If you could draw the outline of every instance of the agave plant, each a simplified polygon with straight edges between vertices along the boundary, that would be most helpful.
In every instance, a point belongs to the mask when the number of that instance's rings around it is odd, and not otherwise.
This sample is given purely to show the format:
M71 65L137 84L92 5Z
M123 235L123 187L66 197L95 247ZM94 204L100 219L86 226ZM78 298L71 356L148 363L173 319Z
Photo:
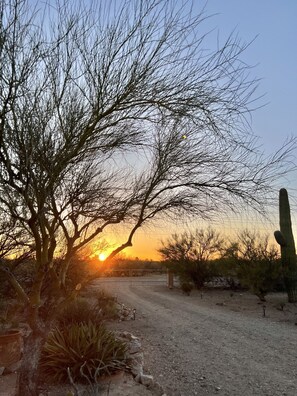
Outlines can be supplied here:
M61 329L57 328L53 329L48 338L43 350L40 363L41 369L46 378L56 382L67 382L70 373L74 381L85 382L87 377L90 381L96 382L98 377L105 375L109 375L115 371L125 367L126 348L126 344L121 341L116 339L113 333L107 330L101 325L97 325L91 322L86 323L73 323Z

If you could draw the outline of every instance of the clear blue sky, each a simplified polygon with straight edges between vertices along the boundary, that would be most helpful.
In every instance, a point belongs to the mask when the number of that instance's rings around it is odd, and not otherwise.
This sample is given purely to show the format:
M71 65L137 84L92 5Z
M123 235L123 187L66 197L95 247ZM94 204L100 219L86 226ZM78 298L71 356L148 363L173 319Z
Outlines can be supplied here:
M257 37L245 53L244 60L255 67L252 71L253 75L262 78L258 92L260 94L265 93L263 100L267 105L253 113L252 127L255 134L261 137L264 148L271 151L281 145L287 136L297 136L297 79L296 75L297 69L297 0L209 0L205 3L199 0L193 0L198 11L204 3L206 14L216 14L206 22L210 27L218 29L222 39L227 37L230 32L235 29L241 39L248 42ZM297 172L290 178L292 188L297 192ZM294 157L297 163L297 149Z
M257 36L255 40L246 51L242 58L250 65L256 66L251 72L252 76L261 78L258 94L266 94L259 104L267 103L265 107L259 109L253 113L252 126L254 133L261 138L260 142L265 150L270 153L280 147L288 136L297 136L297 80L296 76L297 66L297 0L168 0L178 7L188 1L193 3L195 14L205 8L205 14L213 16L204 23L201 34L213 29L219 33L221 44L234 30L244 42L250 42ZM294 175L290 176L290 185L295 191L297 201L297 170ZM116 7L121 5L124 0L100 0L104 4L111 4ZM33 3L43 3L43 0L28 0ZM87 5L92 0L80 0ZM48 0L49 5L57 0ZM297 163L297 148L295 155ZM217 33L213 33L215 38Z
M297 0L210 0L206 2L201 0L193 0L194 8L197 12L205 6L205 13L209 15L216 14L205 23L206 30L217 29L221 42L234 30L244 42L250 42L257 36L255 40L247 50L242 58L250 65L256 65L252 72L252 76L261 78L258 91L258 95L265 94L259 103L267 103L266 106L255 111L252 118L252 129L259 138L264 150L269 153L278 149L288 137L297 135ZM278 228L278 197L276 196L274 220L268 226L257 216L251 216L247 214L229 219L221 216L218 221L226 231L231 230L236 232L243 228L253 229L254 226L258 231L273 235L273 231ZM297 170L284 180L282 187L288 188L290 197L292 221L295 232L297 236ZM136 248L141 245L142 231L136 238ZM294 153L295 161L297 165L297 148ZM159 239L164 236L159 229ZM154 246L153 235L151 232L151 241ZM213 223L212 227L217 228L217 223ZM147 229L144 233L147 237L149 233ZM175 0L177 5L180 0Z
M221 44L229 35L234 30L244 42L250 42L257 36L255 40L243 55L243 60L256 67L251 71L252 76L261 78L258 94L266 94L260 103L267 103L265 107L259 109L253 113L252 128L255 134L260 137L260 142L266 152L270 153L278 149L289 136L297 136L297 80L296 76L297 66L297 0L193 0L194 10L198 12L205 6L205 13L209 15L216 14L205 22L205 32L215 28L219 33ZM135 248L127 250L128 254L144 257L149 255L158 245L157 241L168 233L168 230L156 229L147 230L140 230L135 238ZM292 211L292 219L295 226L295 236L297 232L297 170L281 185L289 189ZM236 220L232 218L229 225L228 219L217 219L227 228L236 229L257 225L261 232L261 223L252 218L247 222L248 216L243 216L242 220ZM278 227L277 213L273 226L263 230L272 234L274 229ZM185 0L170 0L177 5L182 5ZM143 244L144 237L149 251L144 251ZM115 4L121 4L122 0L114 0ZM297 165L297 148L295 153L295 161ZM101 0L107 4L112 0ZM278 204L276 196L276 213ZM81 0L87 3L91 0ZM147 242L149 236L151 242Z

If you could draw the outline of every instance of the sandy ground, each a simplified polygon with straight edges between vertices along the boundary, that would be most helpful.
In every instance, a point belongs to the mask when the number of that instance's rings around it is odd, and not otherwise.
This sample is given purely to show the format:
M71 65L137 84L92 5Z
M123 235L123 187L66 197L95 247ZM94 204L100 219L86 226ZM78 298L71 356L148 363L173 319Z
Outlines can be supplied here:
M119 373L101 382L99 387L96 392L98 393L92 392L92 388L80 385L76 386L80 396L94 396L97 394L101 396L152 396L152 393L144 386L135 382L131 375L127 374L123 372L119 372ZM39 396L66 396L71 394L74 390L70 385L64 385L48 386L48 384L45 388L40 390ZM6 394L2 396L7 396Z
M139 337L144 348L145 364L145 372L152 375L165 388L167 396L215 395L240 396L268 395L273 396L297 396L297 390L297 314L297 305L286 303L286 295L279 293L268 296L265 305L259 303L258 298L248 293L232 293L220 290L199 292L195 291L189 296L185 296L178 289L168 290L165 277L156 276L136 278L107 278L96 281L94 288L103 288L118 296L118 300L136 310L136 319L109 324L114 329L129 331Z

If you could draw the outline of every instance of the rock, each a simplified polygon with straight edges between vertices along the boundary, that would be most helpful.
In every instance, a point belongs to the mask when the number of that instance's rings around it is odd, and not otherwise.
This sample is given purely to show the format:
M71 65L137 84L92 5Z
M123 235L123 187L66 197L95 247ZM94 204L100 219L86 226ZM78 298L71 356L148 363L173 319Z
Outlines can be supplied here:
M164 394L164 390L162 386L157 382L152 382L154 383L147 388L152 391L156 396L163 396Z
M135 366L131 366L131 373L134 374L132 375L136 377L143 374L143 366L141 365L133 365Z
M143 370L144 360L143 354L144 353L140 352L129 356L128 360L128 364L130 368L133 375L136 376L140 374L143 374Z
M127 342L127 363L133 376L135 381L145 386L157 396L161 396L166 395L163 388L159 383L154 381L153 376L144 374L143 372L144 360L141 343L138 337L135 336L128 332L124 331L117 334L118 338L119 338Z
M125 331L117 334L117 337L121 339L126 342L127 342L127 352L126 354L127 364L130 369L130 370L134 377L143 374L144 357L143 356L141 344L138 337L136 337L130 333Z
M134 319L134 313L132 309L127 307L123 304L118 304L119 318L120 321L125 321L129 320Z
M152 387L154 384L153 376L150 375L140 374L135 378L136 383L137 382L143 384L143 385L148 387Z
M144 357L142 352L137 352L139 353L136 353L132 355L130 355L130 358L129 356L131 362L133 363L131 364L135 364L135 363L143 365L144 363Z
M119 337L124 339L127 340L131 341L133 338L137 338L135 337L130 333L125 331L124 332L120 332L118 335Z
M129 354L135 354L142 351L141 343L140 342L138 338L134 337L134 339L129 342L128 347Z

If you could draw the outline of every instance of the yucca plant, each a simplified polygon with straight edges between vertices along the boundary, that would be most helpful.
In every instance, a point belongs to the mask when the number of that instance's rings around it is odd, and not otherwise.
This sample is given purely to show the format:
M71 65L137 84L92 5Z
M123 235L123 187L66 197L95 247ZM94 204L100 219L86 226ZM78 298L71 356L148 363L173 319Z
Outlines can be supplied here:
M125 367L126 345L121 341L116 339L113 333L107 330L101 325L99 326L91 322L86 323L73 323L61 329L57 328L53 329L48 338L43 350L40 363L42 372L46 378L56 382L67 382L69 371L74 381L86 382L86 378L96 383L97 377L104 375L109 375L115 371Z

